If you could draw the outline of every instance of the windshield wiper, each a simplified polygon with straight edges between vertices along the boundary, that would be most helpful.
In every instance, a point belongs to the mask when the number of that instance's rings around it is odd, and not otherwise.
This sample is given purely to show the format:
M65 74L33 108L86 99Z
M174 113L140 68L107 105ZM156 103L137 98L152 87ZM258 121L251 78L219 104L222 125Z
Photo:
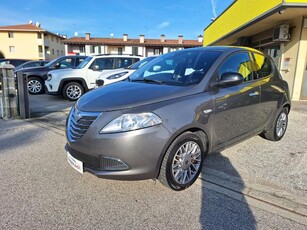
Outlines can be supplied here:
M163 84L163 81L162 81L151 79L144 78L142 79L130 80L133 82L141 82L152 83L159 84Z

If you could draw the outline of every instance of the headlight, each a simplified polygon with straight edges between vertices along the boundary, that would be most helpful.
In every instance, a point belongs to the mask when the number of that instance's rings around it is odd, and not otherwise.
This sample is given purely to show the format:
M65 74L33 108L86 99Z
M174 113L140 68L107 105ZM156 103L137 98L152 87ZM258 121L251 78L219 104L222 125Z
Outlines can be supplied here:
M111 133L122 132L140 129L157 125L162 123L162 120L156 115L152 113L141 113L139 114L124 114L107 124L100 132L101 133Z
M50 81L52 78L52 74L48 74L47 77L47 81Z
M125 72L123 72L112 75L106 78L110 80L119 78L123 76L128 73L127 71Z

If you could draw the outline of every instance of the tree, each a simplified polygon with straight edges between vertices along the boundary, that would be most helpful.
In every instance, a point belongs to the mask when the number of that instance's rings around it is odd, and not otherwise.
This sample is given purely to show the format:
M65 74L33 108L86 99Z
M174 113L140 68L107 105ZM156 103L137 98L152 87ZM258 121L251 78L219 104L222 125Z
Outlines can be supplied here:
M4 53L0 50L0 59L2 58L6 58L5 57Z

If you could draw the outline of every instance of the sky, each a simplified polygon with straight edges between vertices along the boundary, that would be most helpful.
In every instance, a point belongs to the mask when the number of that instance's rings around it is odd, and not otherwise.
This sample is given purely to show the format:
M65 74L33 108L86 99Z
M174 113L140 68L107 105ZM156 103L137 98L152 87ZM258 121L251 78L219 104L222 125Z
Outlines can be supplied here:
M211 18L215 18L225 10L234 0L90 0L86 1L76 0L29 0L25 1L17 0L11 1L2 1L0 8L0 26L27 24L31 20L40 23L42 28L54 33L59 33L65 35L69 38L75 36L76 31L79 37L84 37L87 32L91 33L91 37L107 37L121 38L123 34L128 34L128 38L138 38L141 34L148 38L159 38L161 34L165 34L166 38L173 39L178 38L178 35L183 35L185 39L197 39L198 35L203 35L203 31L211 22Z

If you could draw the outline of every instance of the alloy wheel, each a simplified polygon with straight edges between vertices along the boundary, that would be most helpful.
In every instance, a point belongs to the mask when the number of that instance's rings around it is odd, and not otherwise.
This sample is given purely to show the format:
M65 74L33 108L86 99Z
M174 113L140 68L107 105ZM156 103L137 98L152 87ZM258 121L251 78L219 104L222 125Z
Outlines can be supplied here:
M28 85L28 88L29 92L35 94L39 93L42 89L42 85L40 81L33 79L29 81L27 87Z
M196 142L192 141L188 141L181 145L181 147L179 148L174 156L172 163L172 174L175 181L180 184L186 184L193 180L197 174L201 165L202 156L200 147L199 146Z
M66 90L66 94L68 98L75 100L79 98L82 94L82 90L79 86L75 85L70 85Z
M278 137L282 137L286 130L287 126L288 118L287 119L287 114L285 114L284 112L280 114L277 120L276 129L276 134Z

